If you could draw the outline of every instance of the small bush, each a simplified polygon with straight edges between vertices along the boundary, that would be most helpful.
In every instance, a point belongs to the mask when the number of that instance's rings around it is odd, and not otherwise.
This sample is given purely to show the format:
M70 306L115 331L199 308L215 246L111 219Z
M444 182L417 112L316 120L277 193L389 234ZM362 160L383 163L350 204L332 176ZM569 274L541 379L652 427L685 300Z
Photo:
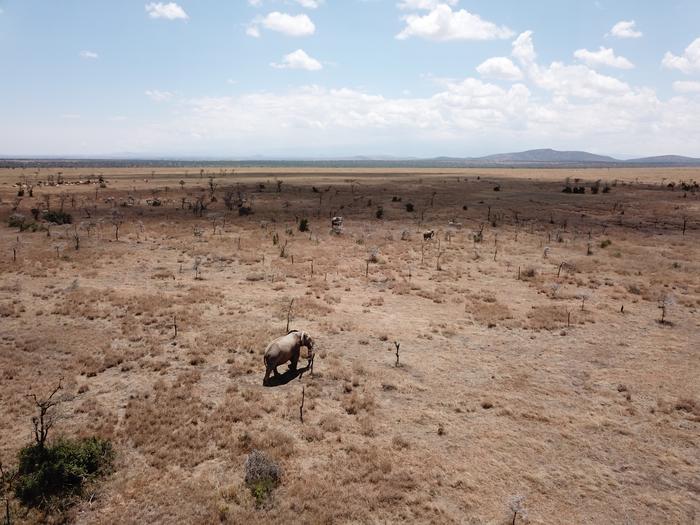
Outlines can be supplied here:
M69 213L61 211L48 211L43 214L43 219L49 222L57 224L72 224L72 217Z
M410 203L406 203L405 208L407 212L413 212L414 210L414 204L409 202Z
M238 208L239 216L247 216L252 214L252 208L250 207L245 206L241 206Z
M522 272L522 279L526 280L535 278L537 274L536 269L532 267L526 267Z
M610 239L605 239L600 243L600 247L602 248L606 248L612 244L612 241L608 240Z
M20 450L19 455L18 475L15 488L15 495L23 504L32 507L49 507L56 503L61 507L64 499L81 495L86 482L109 471L114 455L110 441L92 437L79 440L61 439L50 446L30 445Z
M8 227L16 227L21 229L24 225L26 221L26 217L24 215L17 213L13 213L8 220Z
M384 215L384 212L383 207L379 206L376 211L375 215L377 219L382 219Z
M279 485L282 473L281 469L278 465L259 450L255 449L248 456L245 463L245 482L256 502L257 507L263 506L269 497L273 489Z
M308 219L304 218L302 218L299 223L299 231L301 232L305 232L309 231L309 228Z

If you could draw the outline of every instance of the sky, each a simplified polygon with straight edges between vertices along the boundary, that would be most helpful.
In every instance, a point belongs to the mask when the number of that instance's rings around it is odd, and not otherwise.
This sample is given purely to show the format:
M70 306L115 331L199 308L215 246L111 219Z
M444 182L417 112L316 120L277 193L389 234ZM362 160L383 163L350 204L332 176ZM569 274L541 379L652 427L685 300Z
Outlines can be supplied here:
M538 148L584 150L623 158L664 154L700 155L700 2L696 0L186 0L160 2L121 0L0 0L0 156L95 156L252 158L257 157L335 157L359 155L392 155L404 157L473 156Z

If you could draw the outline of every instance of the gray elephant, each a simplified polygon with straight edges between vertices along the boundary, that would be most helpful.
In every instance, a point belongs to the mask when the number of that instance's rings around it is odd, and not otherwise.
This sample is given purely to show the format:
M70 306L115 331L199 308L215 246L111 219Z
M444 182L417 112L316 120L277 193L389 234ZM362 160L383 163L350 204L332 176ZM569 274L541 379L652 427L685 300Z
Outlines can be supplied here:
M275 376L280 375L276 368L290 360L290 370L296 370L300 354L301 347L304 346L309 350L309 366L313 361L313 353L314 341L306 332L302 331L292 330L286 335L278 338L269 344L265 350L264 359L266 370L263 385L268 385L270 373L274 371Z

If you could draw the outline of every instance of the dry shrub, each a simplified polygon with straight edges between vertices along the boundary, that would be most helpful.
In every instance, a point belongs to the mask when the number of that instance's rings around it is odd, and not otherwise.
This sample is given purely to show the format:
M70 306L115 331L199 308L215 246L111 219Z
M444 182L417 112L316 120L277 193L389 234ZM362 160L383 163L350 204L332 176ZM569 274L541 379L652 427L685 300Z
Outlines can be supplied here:
M334 309L314 299L307 297L303 297L295 301L293 309L295 317L302 317L306 319L311 319L321 318L332 313ZM286 309L285 307L284 317L286 318Z
M281 481L282 471L280 466L269 458L262 452L258 450L253 450L246 459L245 464L245 482L259 507L265 504L270 496L273 489L277 487Z
M157 280L174 280L175 276L172 271L167 270L163 269L156 269L157 271L156 272L152 274L151 278Z
M480 323L489 325L494 324L498 321L502 321L513 318L511 311L507 306L499 302L492 296L486 296L480 300L476 300L472 299L471 303L467 303L465 307L466 312L470 313L475 320Z
M262 429L260 432L251 434L253 448L261 449L275 458L288 458L294 453L295 447L293 437L286 433L275 429Z
M540 329L552 329L559 328L566 325L567 321L567 312L565 308L557 306L533 306L531 311L527 315L529 322L531 328Z
M520 276L521 280L529 281L535 279L537 275L537 270L533 267L530 266L525 268L521 271Z
M371 393L367 392L358 393L358 391L352 391L351 394L343 398L342 405L344 409L348 414L355 415L363 411L372 412L376 405L374 397Z
M78 318L85 318L89 320L109 318L114 312L112 305L105 299L105 295L99 290L93 289L84 289L80 288L66 293L62 300L58 301L53 309L52 314L61 315Z
M319 424L322 429L327 432L337 432L341 429L340 422L338 416L334 414L326 414L321 417Z
M319 441L323 441L325 435L322 429L316 426L305 425L301 431L301 438L309 442Z
M399 435L395 435L392 439L392 444L393 448L400 450L404 449L409 447L409 443L403 436Z
M675 403L673 408L677 411L685 412L689 415L694 416L695 421L700 421L700 404L693 398L684 397L678 399Z
M444 295L437 291L433 291L421 289L416 291L416 295L423 298L428 299L432 301L437 304L440 304L444 302Z
M374 426L372 421L369 416L365 415L365 416L360 417L358 421L361 434L367 437L373 437L376 435Z
M0 317L20 317L19 310L15 306L13 302L6 301L1 303L0 304Z

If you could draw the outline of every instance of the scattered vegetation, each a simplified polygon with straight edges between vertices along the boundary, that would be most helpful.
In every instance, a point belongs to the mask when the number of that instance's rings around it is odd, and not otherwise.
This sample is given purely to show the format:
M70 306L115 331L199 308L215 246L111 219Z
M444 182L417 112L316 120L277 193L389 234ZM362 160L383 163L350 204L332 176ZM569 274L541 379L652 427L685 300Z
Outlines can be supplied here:
M245 483L249 488L257 506L261 507L267 504L274 489L280 484L282 473L280 466L269 458L260 450L254 449L248 456L245 462Z
M71 214L60 210L54 211L47 211L43 213L43 219L48 222L61 225L62 224L71 224L73 220Z

